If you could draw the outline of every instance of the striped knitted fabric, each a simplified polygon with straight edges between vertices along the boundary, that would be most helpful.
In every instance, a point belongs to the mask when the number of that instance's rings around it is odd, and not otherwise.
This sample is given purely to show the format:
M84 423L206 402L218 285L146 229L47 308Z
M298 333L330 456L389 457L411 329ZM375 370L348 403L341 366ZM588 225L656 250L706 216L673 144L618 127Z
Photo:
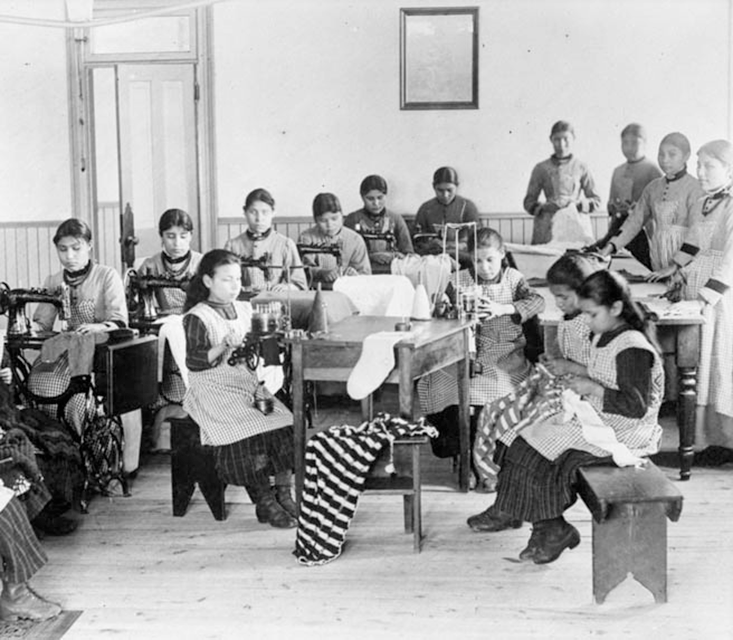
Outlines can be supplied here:
M376 418L357 427L346 425L332 427L313 436L307 443L306 450L304 488L301 498L298 528L294 553L300 563L309 566L323 565L338 558L367 477L374 462L384 446L391 445L395 438L423 435L436 438L438 432L432 427L425 424L422 418L413 424L403 419L380 413Z
M480 414L473 452L474 465L480 480L488 487L496 484L499 467L493 460L497 441L504 436L503 440L508 446L520 430L536 421L547 418L552 415L562 412L563 406L561 397L562 385L556 377L550 377L539 369L535 369L532 374L511 393L485 406Z

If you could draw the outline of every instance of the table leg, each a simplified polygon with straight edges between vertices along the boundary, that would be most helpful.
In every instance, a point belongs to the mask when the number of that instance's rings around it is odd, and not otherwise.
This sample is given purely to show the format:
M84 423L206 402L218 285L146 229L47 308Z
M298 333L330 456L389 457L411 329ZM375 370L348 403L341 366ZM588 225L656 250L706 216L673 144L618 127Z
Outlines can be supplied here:
M700 351L700 325L691 325L680 327L677 332L676 349L676 360L679 384L677 414L677 420L679 432L679 444L680 480L689 480L694 454L693 448L695 440L695 424L697 397L697 369Z
M412 350L406 347L402 348L398 347L398 356L399 360L398 364L399 378L399 407L400 417L411 421L413 414L413 389L412 366Z
M292 343L292 391L293 413L294 449L295 491L296 501L299 507L304 483L304 470L305 442L304 391L303 344L297 341Z
M469 370L470 362L468 354L469 344L468 327L464 332L464 359L457 363L458 376L459 426L460 459L459 464L459 488L464 491L468 491L469 485L469 476L471 464L470 419L470 374Z

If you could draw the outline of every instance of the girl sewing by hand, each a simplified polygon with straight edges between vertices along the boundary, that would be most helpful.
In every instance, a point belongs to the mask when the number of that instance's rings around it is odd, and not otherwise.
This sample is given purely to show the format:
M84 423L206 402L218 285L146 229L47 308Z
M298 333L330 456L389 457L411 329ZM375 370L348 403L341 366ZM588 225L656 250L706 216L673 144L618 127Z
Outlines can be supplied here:
M146 258L138 270L140 274L169 278L175 280L181 280L193 277L202 257L201 253L191 250L190 246L194 227L192 219L188 213L180 209L168 209L161 216L158 226L162 249L159 253ZM157 288L155 292L156 300L159 310L165 314L181 314L185 301L185 290L172 288Z
M71 218L60 224L53 239L63 269L47 278L43 287L52 292L67 286L69 298L67 329L82 334L95 334L108 332L127 326L128 316L122 279L114 268L96 263L92 260L92 234L88 225L82 220ZM46 397L53 397L66 391L72 376L90 372L70 371L68 351L64 351L53 363L35 362L28 381L29 389L35 394ZM52 331L58 315L57 307L48 303L40 303L32 319L41 331L48 332ZM66 417L79 431L83 414L83 398L78 394L67 403ZM56 405L49 405L40 407L55 417Z
M201 443L212 446L217 472L224 483L245 486L256 507L257 520L278 528L295 527L296 508L289 491L294 457L292 428L293 418L287 408L270 394L266 394L272 403L271 410L267 414L256 407L256 400L265 394L255 373L244 363L228 364L234 348L242 344L251 326L252 309L249 303L236 300L242 287L239 256L225 250L215 249L204 255L195 278L188 287L184 319L187 347L186 363L189 370L189 386L182 406L201 429ZM276 491L271 491L269 476L274 476Z
M591 274L579 290L580 304L593 336L586 375L569 375L567 386L585 399L588 403L575 403L575 414L568 420L558 419L559 414L540 413L527 426L507 430L499 439L495 459L499 467L496 501L488 509L469 518L467 523L474 531L493 532L520 527L524 520L534 525L527 547L519 554L520 559L538 564L554 562L566 548L575 548L581 540L578 532L562 515L577 499L577 472L580 467L592 464L635 464L639 457L657 452L661 434L658 413L663 394L664 378L661 357L650 325L631 298L628 284L618 275L604 270ZM603 430L602 447L583 427L592 420L598 422L595 428ZM578 410L583 413L582 422L577 414Z

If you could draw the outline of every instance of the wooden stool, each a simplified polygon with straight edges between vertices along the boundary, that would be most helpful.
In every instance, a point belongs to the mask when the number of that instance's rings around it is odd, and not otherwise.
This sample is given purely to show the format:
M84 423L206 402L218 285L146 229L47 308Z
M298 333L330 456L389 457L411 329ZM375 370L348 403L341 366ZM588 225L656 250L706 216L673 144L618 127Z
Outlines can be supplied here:
M672 483L650 460L643 468L594 466L581 468L579 472L579 493L592 515L593 592L596 603L603 603L608 593L625 579L629 573L652 593L657 603L667 602L667 526L665 517L677 522L681 513L683 497Z
M403 495L404 523L406 533L413 533L413 548L415 553L420 553L422 540L421 503L421 485L420 458L421 446L428 443L428 436L414 436L394 440L393 457L394 473L390 473L384 468L390 461L390 452L388 446L378 457L374 464L365 484L365 490L392 494Z
M212 448L201 444L199 426L189 417L169 417L171 446L171 472L173 516L184 517L197 483L215 519L226 520L225 495L226 484L221 481L217 474Z

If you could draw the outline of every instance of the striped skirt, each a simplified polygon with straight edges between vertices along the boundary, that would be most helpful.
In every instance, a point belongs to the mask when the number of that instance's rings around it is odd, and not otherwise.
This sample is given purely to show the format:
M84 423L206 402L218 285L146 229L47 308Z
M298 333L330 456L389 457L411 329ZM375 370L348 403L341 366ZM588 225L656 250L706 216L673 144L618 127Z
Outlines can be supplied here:
M293 469L294 461L293 427L289 426L248 437L228 445L214 446L213 451L218 474L222 481L228 484L251 487L263 486L269 483L269 477L281 472Z
M587 452L571 449L566 451L553 461L548 460L518 436L509 447L499 441L494 461L501 466L498 474L497 493L494 505L498 510L510 514L514 518L533 523L558 517L577 500L577 472L580 467L598 464L613 464L611 457L599 458Z
M34 533L23 506L19 502L17 498L12 498L6 506L0 512L0 559L4 568L3 573L3 581L14 584L27 582L39 570L47 563L47 557Z

